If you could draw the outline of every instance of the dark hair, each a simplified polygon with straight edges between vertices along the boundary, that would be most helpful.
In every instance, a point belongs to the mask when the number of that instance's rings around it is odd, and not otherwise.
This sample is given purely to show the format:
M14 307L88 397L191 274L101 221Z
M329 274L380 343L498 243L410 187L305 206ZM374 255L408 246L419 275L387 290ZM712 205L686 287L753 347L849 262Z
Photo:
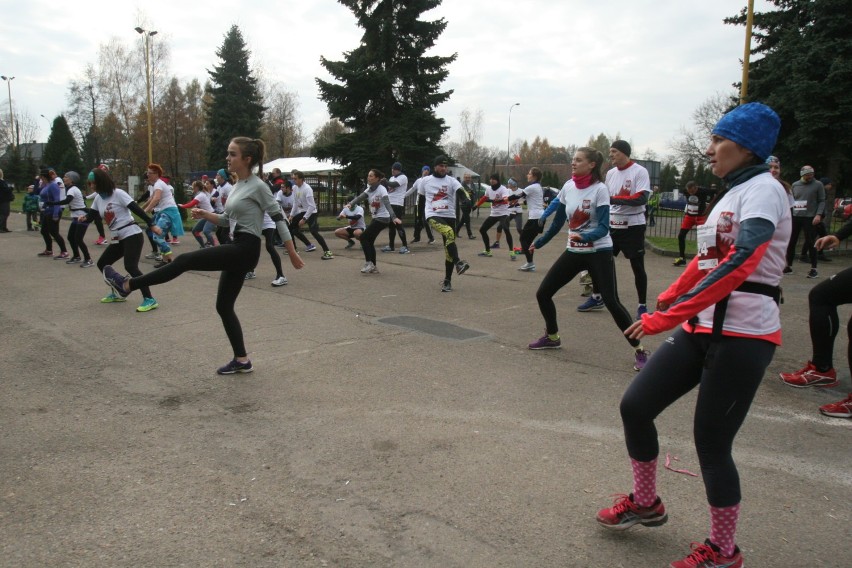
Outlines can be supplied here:
M697 185L695 181L693 180L689 181L688 181L686 185L686 189L690 189L696 187Z
M581 147L576 150L583 154L588 161L596 163L591 173L593 181L598 182L602 182L602 171L603 155L599 150L589 147Z
M260 139L253 139L246 137L235 137L230 141L239 147L242 157L250 157L250 169L256 166L258 167L258 176L263 176L263 163L265 155L265 143Z
M532 176L534 177L536 182L540 182L542 177L542 172L539 168L535 167L531 167L529 171Z
M99 194L108 196L112 195L115 189L115 184L110 175L100 168L93 169L89 174L94 176L94 181L95 191Z
M492 173L489 178L489 182L491 180L496 180L501 183L501 179L498 173Z
M305 177L304 173L299 170L292 170L291 175L295 178L303 180L305 179Z
M376 177L380 180L385 179L386 175L381 171L375 168L369 170L369 172L373 173L375 177Z

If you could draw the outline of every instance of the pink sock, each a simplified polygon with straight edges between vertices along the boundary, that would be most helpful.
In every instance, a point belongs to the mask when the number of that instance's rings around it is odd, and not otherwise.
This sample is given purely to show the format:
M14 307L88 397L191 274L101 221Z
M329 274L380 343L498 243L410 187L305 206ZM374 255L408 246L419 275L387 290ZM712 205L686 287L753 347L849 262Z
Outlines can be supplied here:
M633 497L634 503L642 507L648 507L654 504L657 498L656 485L657 458L651 461L645 462L638 461L631 458L631 463L634 481L633 492Z
M735 536L740 504L727 507L716 507L710 506L711 524L710 541L719 547L723 555L729 557L734 554L735 546Z

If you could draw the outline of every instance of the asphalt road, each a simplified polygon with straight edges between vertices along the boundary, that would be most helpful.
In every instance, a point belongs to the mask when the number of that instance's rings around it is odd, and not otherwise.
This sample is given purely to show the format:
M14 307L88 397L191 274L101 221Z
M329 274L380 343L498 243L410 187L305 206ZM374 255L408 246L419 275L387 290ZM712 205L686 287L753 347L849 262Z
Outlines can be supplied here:
M707 507L701 478L660 469L658 487L671 515L667 525L614 534L596 526L594 513L611 502L610 494L630 492L631 477L618 414L619 398L634 375L631 350L606 312L577 314L580 287L571 282L557 297L564 348L536 353L525 348L544 328L533 293L564 244L561 237L536 254L538 273L520 273L503 248L494 258L477 258L481 241L459 241L471 271L454 279L454 292L442 295L443 254L439 245L412 244L412 254L379 253L379 275L361 275L362 254L328 235L336 259L321 262L318 252L303 254L308 266L297 272L283 259L289 286L272 289L273 269L264 251L256 279L246 284L237 305L255 372L222 378L214 370L232 355L214 307L218 274L192 272L153 290L161 308L137 314L138 294L125 304L100 304L107 290L97 271L35 256L44 246L38 234L26 231L21 215L11 216L12 233L0 237L0 566L78 566L605 567L666 566L708 535ZM816 408L852 390L845 360L846 333L839 336L836 365L843 370L838 389L800 391L782 385L776 374L800 368L809 355L806 293L814 283L800 264L785 280L784 346L779 349L734 448L744 493L738 540L748 566L847 566L852 554L850 530L852 475L852 421L821 417ZM691 392L658 419L662 451L679 459L673 467L698 472L691 423L695 395ZM649 253L647 261L652 298L678 275L670 259ZM637 304L628 262L617 259L622 301L633 312ZM847 258L821 268L822 277L852 264ZM645 342L653 350L666 338L658 335ZM420 331L403 327L419 320ZM185 240L178 253L194 248Z

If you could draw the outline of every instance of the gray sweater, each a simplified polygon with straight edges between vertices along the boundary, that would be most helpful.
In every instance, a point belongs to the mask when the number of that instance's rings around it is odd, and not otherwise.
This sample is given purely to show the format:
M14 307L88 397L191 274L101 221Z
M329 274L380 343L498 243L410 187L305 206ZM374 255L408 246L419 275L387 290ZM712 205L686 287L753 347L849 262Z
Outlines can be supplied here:
M817 215L824 215L825 211L825 189L823 185L820 181L813 179L809 183L805 183L801 180L794 182L792 186L792 191L795 204L792 211L793 216L806 217L814 217Z

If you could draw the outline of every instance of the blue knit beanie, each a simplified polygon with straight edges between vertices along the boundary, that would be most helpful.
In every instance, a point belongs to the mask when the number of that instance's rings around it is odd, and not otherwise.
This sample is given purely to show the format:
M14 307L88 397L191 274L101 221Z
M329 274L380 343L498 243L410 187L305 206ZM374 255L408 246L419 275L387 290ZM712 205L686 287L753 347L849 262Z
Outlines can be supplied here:
M217 171L217 175L218 175L225 179L228 179L228 175L225 169L220 169Z
M780 128L780 118L771 108L761 103L746 103L735 108L720 119L712 131L713 134L724 137L737 143L749 150L759 159L764 160L769 156L776 143Z

